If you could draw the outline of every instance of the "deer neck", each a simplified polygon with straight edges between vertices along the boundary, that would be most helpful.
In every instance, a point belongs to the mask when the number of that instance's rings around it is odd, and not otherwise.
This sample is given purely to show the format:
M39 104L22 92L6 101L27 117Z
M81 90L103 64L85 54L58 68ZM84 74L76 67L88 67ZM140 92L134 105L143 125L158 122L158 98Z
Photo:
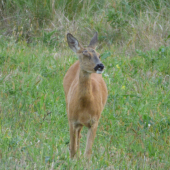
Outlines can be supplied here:
M78 94L79 92L78 97L79 95L79 100L85 102L83 103L90 102L92 99L92 91L91 78L91 74L80 69L79 78L79 89Z

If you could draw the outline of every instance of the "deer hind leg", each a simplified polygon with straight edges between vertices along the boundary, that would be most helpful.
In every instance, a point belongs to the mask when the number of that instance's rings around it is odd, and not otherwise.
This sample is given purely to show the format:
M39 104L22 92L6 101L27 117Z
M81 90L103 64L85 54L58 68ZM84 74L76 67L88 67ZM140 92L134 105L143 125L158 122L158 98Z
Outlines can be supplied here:
M98 123L96 123L90 127L87 134L87 141L86 145L85 156L86 158L90 158L92 151L92 146L95 138L98 125Z
M74 158L75 155L77 150L77 136L76 129L74 125L74 123L70 123L70 154L71 158Z

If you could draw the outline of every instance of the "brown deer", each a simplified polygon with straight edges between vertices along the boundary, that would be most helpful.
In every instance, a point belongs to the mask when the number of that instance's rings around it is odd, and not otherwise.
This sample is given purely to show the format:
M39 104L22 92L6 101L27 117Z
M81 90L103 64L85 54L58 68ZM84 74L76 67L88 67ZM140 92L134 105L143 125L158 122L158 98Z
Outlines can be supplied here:
M87 136L87 141L85 153L85 157L89 158L91 154L92 150L92 146L96 133L98 125L99 119L106 103L107 97L107 88L101 74L103 72L104 66L101 62L99 53L95 51L97 43L98 35L96 31L91 41L87 48L84 48L72 34L68 33L67 36L67 41L69 46L78 56L79 60L72 65L68 70L64 78L63 84L65 93L67 112L69 124L70 136L70 155L72 159L75 155L78 148L79 150L80 138L80 133L84 125L89 128Z

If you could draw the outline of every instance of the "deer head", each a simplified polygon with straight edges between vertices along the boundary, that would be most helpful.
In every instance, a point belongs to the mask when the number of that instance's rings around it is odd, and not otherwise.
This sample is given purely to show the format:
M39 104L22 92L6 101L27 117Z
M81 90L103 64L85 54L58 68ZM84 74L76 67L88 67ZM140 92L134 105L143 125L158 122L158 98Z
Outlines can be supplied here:
M100 58L100 54L95 50L97 45L98 37L98 36L97 32L96 32L90 42L86 49L84 48L72 34L68 33L67 36L67 41L69 46L77 55L79 57L80 65L81 70L82 70L88 73L96 73L100 74L102 73L104 69L104 65L101 63Z

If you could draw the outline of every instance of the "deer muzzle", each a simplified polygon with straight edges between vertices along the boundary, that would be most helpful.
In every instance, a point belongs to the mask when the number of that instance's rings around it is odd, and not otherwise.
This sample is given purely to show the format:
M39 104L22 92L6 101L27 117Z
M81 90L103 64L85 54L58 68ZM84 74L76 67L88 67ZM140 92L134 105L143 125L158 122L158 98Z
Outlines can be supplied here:
M101 63L100 63L96 65L94 69L96 72L96 73L100 74L103 73L104 67L105 66Z

